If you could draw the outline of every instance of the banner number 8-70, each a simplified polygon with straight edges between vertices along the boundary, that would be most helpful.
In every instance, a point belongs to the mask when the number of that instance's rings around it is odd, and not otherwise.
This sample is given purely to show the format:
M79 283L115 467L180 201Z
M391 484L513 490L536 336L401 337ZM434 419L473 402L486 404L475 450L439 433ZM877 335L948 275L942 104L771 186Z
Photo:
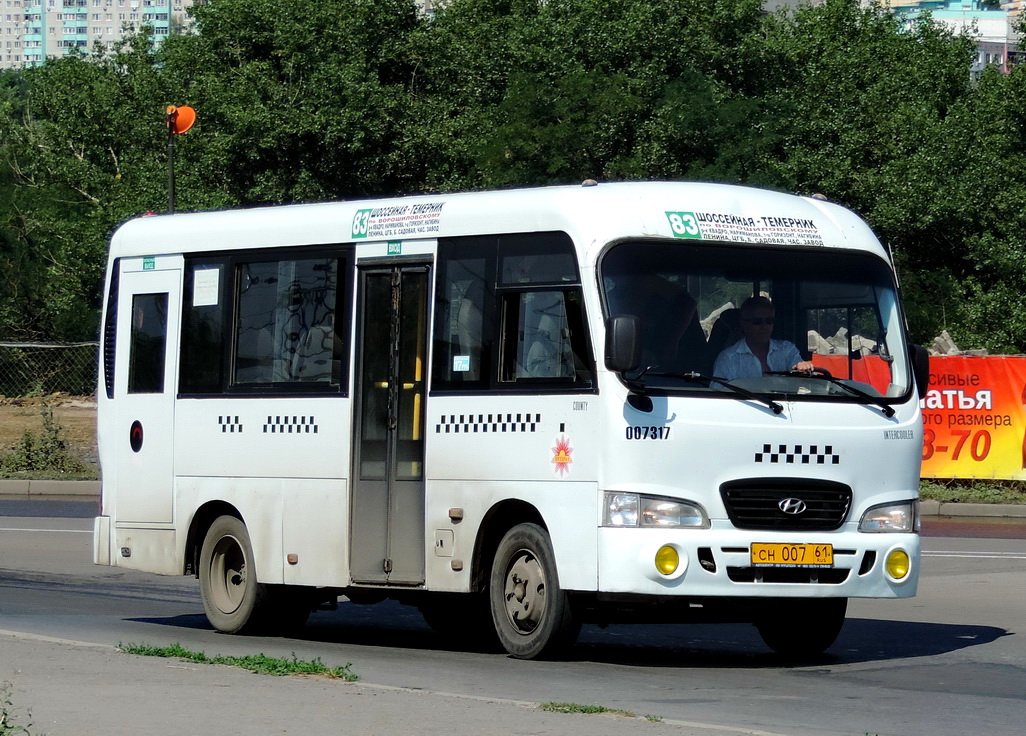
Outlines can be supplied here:
M686 238L702 238L701 231L694 213L690 212L666 212L669 223L675 237Z

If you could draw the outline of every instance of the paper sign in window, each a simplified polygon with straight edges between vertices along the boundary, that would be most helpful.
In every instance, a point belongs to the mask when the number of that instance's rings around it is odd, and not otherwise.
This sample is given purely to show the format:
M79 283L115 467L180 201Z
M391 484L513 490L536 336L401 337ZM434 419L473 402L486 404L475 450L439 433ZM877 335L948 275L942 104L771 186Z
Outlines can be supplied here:
M194 270L193 291L193 307L216 306L219 300L219 269L215 268L199 269Z

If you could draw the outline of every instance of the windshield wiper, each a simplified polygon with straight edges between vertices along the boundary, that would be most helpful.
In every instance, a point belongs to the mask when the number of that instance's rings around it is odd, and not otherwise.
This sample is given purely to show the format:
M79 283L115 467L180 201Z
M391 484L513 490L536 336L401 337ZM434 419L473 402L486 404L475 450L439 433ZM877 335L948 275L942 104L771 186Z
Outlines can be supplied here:
M758 394L731 384L729 379L721 378L713 376L709 376L696 372L687 372L676 374L665 374L665 375L708 384L717 383L732 392L747 399L759 402L764 404L772 410L774 414L782 414L783 408L781 404Z
M659 367L654 365L645 368L634 378L623 377L630 389L645 396L646 384L642 379L646 376L651 376L683 379L710 384L715 382L732 392L744 398L758 402L767 406L776 414L782 414L783 408L781 404L758 394L730 384L729 379L709 376L696 372L665 372L654 370Z
M841 379L833 377L827 370L817 368L813 373L805 373L793 371L781 372L773 372L782 375L786 375L794 377L817 378L828 382L843 389L853 396L863 399L863 403L878 406L888 418L894 416L895 410L886 401L883 397L875 396L848 384Z

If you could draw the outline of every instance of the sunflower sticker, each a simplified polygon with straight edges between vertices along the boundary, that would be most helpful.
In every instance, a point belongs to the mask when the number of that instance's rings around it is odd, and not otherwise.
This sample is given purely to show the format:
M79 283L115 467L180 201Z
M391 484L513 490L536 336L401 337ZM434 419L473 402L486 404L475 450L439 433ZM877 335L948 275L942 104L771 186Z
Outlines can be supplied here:
M554 439L555 446L551 448L553 454L552 461L554 474L561 479L567 477L570 473L571 469L573 449L570 438L563 433Z

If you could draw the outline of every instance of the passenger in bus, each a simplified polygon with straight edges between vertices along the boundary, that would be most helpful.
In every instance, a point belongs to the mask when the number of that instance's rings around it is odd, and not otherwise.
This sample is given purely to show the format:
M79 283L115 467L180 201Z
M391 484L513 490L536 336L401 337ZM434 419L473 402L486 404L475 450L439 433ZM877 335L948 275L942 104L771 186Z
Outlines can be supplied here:
M721 351L717 357L713 369L713 376L726 379L748 378L759 377L771 371L788 371L811 372L816 368L812 363L803 359L796 346L789 341L772 339L775 317L775 307L767 297L754 296L745 300L740 309L740 321L743 338Z

